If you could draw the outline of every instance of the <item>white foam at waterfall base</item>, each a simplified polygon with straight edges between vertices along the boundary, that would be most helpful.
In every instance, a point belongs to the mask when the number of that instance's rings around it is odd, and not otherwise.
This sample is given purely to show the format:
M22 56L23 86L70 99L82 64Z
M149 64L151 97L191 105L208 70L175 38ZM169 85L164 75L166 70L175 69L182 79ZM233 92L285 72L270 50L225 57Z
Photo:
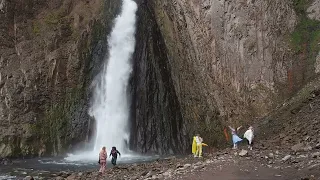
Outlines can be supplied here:
M129 142L129 134L128 123L129 113L127 88L130 75L132 70L131 57L134 51L135 43L135 29L137 5L133 0L122 0L122 7L120 15L116 18L114 26L108 40L108 46L109 48L102 71L95 80L96 81L93 97L93 102L91 107L89 113L96 121L96 134L93 151L70 155L65 159L70 161L89 160L98 160L98 153L104 145L109 153L112 146L116 146L119 151L123 153L122 157L129 156L125 154L127 152L127 142Z

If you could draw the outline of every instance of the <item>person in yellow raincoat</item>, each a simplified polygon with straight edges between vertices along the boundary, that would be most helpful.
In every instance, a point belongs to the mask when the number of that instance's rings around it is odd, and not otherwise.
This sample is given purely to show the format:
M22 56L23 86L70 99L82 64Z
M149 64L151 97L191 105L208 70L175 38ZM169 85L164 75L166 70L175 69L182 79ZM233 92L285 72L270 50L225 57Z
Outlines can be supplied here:
M196 136L193 136L192 149L192 153L194 156L195 157L196 157L197 145L196 140Z

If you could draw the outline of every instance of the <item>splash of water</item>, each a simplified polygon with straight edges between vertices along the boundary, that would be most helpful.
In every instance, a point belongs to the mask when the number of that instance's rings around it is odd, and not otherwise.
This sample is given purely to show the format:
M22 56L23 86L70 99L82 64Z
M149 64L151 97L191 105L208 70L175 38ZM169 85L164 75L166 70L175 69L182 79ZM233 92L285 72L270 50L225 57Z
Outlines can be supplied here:
M94 150L85 157L82 154L67 158L72 160L87 159L91 157L97 159L98 152L104 145L109 152L112 146L116 146L119 151L126 151L127 147L125 141L129 141L129 132L127 128L129 115L128 98L126 92L130 75L132 70L132 66L130 60L135 48L135 29L137 5L133 0L122 0L122 9L120 15L116 18L114 27L109 37L108 42L109 49L108 58L105 59L105 63L101 73L97 79L98 83L95 87L93 97L93 103L88 114L95 118L97 126L96 131L96 136L94 144Z

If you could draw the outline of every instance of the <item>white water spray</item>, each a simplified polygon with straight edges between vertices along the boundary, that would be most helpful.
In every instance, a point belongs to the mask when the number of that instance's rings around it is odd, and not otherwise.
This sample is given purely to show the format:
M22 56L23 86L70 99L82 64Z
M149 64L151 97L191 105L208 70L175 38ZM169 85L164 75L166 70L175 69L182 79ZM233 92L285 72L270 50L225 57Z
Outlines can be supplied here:
M109 58L105 60L105 64L99 80L99 84L95 87L94 96L94 101L89 113L90 115L94 117L97 123L97 130L94 151L98 151L105 145L109 150L112 146L116 146L121 151L125 150L125 141L129 141L129 134L127 128L129 113L127 93L127 88L130 75L132 69L130 60L135 46L135 26L136 18L135 14L137 9L136 3L132 0L123 0L121 14L116 19L114 28L110 36L108 44L109 46Z
M133 0L122 0L122 9L120 15L115 20L115 25L108 40L109 49L108 58L105 59L104 67L97 80L98 82L94 90L92 107L90 108L89 115L95 118L97 126L96 136L94 144L94 150L85 156L79 155L68 156L67 160L93 159L96 160L99 152L104 145L109 152L112 146L116 146L119 151L124 151L127 149L125 141L129 141L129 133L127 129L129 114L127 91L128 82L132 69L130 60L135 48L135 29L137 5Z

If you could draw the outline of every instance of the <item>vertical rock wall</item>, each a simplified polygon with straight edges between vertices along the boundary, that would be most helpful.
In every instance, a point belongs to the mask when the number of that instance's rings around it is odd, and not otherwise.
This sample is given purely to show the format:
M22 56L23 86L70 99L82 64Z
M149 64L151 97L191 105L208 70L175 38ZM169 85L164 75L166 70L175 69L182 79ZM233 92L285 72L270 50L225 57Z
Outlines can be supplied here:
M42 0L30 0L18 1L0 0L0 7L0 139L0 156L8 156L47 155L63 153L65 150L74 148L76 144L89 138L90 131L92 124L87 114L88 100L90 89L89 85L92 78L99 70L99 65L105 54L107 35L120 3L112 0L108 1L94 0L90 1L78 0L53 0L48 1Z
M170 89L170 92L175 93L172 97L178 105L171 107L180 109L170 113L174 116L181 113L182 121L189 133L199 132L205 136L205 141L215 145L221 145L223 141L223 127L227 125L247 125L253 120L268 114L286 99L290 97L304 85L315 77L319 71L317 57L319 50L319 31L317 17L317 1L293 0L207 0L161 0L145 1L141 0L140 2L146 10L154 13L155 19L144 22L144 29L152 28L155 20L164 42L160 50L166 54L165 58L155 59L157 64L165 62L171 83L167 85L160 85L159 74L161 67L147 65L140 57L142 65L140 71L149 75L150 67L159 77L150 77L155 81L139 80L145 82L137 85L142 88L157 86ZM151 93L143 90L144 98L140 97L139 102L152 101L156 104L163 104L164 102L156 98L157 93ZM148 124L152 124L154 116L147 108L143 111L139 110L149 106L143 105L135 112L147 116L141 119L149 119ZM148 53L143 54L149 63L155 60L149 57L157 52L146 42L144 47ZM160 121L167 121L160 118L156 118ZM148 37L146 32L142 31Z
M181 113L180 106L174 87L171 75L171 68L168 59L167 50L160 30L155 20L154 12L149 9L146 4L139 4L136 40L136 50L133 59L133 76L131 80L132 105L131 108L131 140L130 144L132 149L144 153L148 152L150 153L154 152L163 154L180 153L184 152L188 147L188 142L186 141L188 137Z

